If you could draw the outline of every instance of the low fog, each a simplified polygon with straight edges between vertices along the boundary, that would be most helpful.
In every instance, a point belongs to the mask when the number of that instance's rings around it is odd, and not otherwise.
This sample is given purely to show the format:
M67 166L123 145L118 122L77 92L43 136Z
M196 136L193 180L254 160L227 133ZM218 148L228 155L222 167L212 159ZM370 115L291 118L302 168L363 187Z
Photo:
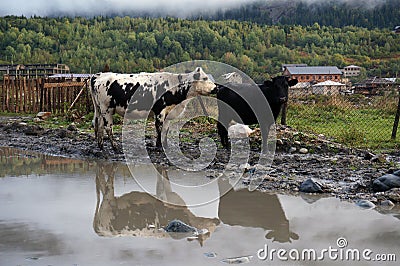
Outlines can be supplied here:
M211 13L214 11L237 7L243 4L254 2L261 0L154 0L148 1L126 0L32 0L12 0L4 4L5 0L0 0L3 2L0 12L0 16L13 15L21 16L22 15L29 17L34 15L39 16L75 15L88 16L121 14L128 15L146 15L187 17L202 13ZM357 6L373 7L386 0L333 0L339 2L354 2ZM326 0L303 0L303 2L315 3L318 2L326 2ZM272 2L284 2L279 0L262 0Z
M28 1L24 0L14 0L2 5L0 12L0 16L10 15L39 16L50 16L55 14L82 15L96 15L119 14L139 13L143 12L145 14L167 15L181 17L189 16L197 13L210 11L220 9L230 8L239 6L244 3L250 3L257 0L153 0L149 1L121 0L50 0L32 0Z

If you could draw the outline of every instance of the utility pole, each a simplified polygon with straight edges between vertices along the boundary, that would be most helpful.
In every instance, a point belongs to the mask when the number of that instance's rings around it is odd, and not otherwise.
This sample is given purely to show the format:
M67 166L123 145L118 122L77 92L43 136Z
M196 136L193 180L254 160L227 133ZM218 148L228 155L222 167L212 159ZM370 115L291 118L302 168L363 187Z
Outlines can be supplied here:
M391 139L394 140L396 139L397 132L400 116L400 86L398 86L399 97L397 109L395 118L393 126Z

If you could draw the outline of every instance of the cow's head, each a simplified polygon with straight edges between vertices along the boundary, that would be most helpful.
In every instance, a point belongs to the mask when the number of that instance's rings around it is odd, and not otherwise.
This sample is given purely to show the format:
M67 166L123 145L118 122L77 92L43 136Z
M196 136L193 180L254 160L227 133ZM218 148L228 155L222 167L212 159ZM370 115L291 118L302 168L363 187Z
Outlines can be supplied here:
M273 103L278 103L282 104L288 101L288 91L289 87L296 85L299 81L296 79L289 80L289 78L285 76L277 76L272 79L272 81L270 80L265 81L263 85L268 88L268 94Z
M194 71L189 73L189 79L191 82L191 87L188 94L189 97L194 97L200 95L208 95L214 90L216 86L209 76L205 73L201 67L197 67Z

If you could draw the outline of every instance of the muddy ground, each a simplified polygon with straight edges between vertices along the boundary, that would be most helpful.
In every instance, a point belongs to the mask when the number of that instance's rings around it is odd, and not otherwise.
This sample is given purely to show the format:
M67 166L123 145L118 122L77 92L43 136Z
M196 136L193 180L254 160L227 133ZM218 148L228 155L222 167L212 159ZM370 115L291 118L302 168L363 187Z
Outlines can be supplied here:
M276 152L271 166L254 168L259 152L260 136L256 134L250 138L251 150L250 166L246 167L243 181L245 185L248 179L256 177L262 180L259 190L287 194L300 194L312 201L315 194L304 194L299 191L301 183L310 178L319 183L322 190L316 198L333 196L342 199L356 202L362 199L366 199L379 206L383 203L387 206L388 200L396 204L396 209L400 204L400 189L392 189L386 192L375 193L370 186L376 178L400 168L400 156L394 152L390 154L374 154L366 150L348 148L328 140L323 136L319 136L300 133L289 127L277 126L277 133ZM92 132L80 130L74 124L51 129L46 127L41 123L33 123L31 117L0 117L0 146L8 146L41 153L82 159L124 161L124 155L113 151L108 140L105 140L105 147L103 151L98 148ZM207 168L208 178L216 178L219 171L225 167L230 155L229 151L219 147L213 163ZM161 151L154 147L154 135L150 134L146 141L147 150L153 163L168 165L171 164ZM197 140L192 141L185 137L181 149L186 156L196 158L199 152ZM214 124L192 124L191 128L195 132L199 131L206 132L208 137L218 140ZM187 136L196 137L196 133L186 133ZM116 137L121 139L121 133L115 133Z

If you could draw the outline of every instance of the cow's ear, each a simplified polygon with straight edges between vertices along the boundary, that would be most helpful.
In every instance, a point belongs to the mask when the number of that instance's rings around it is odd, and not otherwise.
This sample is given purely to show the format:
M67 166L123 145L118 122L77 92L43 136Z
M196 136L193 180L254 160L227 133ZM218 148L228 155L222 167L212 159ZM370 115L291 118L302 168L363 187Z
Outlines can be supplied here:
M299 82L298 81L297 79L291 79L293 80L289 80L288 83L288 84L290 87L295 85Z
M200 73L202 70L202 68L201 67L197 67L195 71L196 72Z
M264 81L264 85L268 87L271 87L273 85L273 81L269 80L265 80L267 81Z

